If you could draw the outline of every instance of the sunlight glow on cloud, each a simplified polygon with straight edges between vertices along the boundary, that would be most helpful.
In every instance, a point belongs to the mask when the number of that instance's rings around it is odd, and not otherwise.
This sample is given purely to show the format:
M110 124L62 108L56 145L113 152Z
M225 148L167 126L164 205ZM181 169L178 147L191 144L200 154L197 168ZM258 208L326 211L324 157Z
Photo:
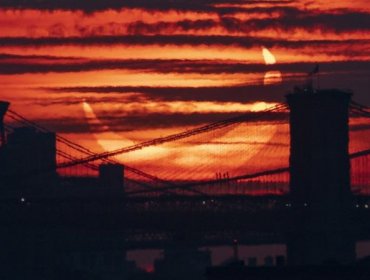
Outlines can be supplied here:
M265 73L264 79L263 81L264 85L268 85L272 84L281 83L282 81L282 75L280 71L269 71Z

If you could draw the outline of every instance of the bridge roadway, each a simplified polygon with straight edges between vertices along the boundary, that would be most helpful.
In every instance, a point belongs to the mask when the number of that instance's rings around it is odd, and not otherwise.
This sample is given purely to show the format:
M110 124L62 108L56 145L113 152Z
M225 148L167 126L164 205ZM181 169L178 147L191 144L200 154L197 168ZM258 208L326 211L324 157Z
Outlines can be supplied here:
M295 226L290 223L291 215L309 211L309 205L291 205L288 196L224 196L220 197L180 196L163 196L147 198L141 197L127 199L124 195L111 195L84 197L31 196L25 197L3 197L1 201L1 225L14 236L21 235L33 236L48 235L43 237L55 240L59 240L58 244L65 246L69 244L85 244L89 247L108 242L111 246L129 249L150 248L162 248L176 244L184 244L198 247L202 246L223 245L231 244L235 238L241 244L261 244L284 243L286 235ZM370 240L370 198L355 196L353 204L353 227L357 240Z

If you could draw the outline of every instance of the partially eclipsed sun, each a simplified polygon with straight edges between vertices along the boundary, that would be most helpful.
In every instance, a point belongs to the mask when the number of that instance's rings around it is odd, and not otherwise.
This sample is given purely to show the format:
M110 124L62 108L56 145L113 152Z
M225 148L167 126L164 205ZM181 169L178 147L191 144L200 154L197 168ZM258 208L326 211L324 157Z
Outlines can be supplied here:
M82 106L83 104L83 109L86 118L90 126L98 126L103 132L93 134L101 148L105 151L109 151L124 147L125 146L129 146L135 144L131 140L123 138L122 135L112 132L110 128L102 123L97 117L94 112L89 103L83 100Z
M267 73L266 71L264 78L264 82L263 80L264 85L268 85L272 84L281 83L282 81L282 76L280 71L268 71ZM276 63L276 59L275 57L267 48L263 47L262 50L262 54L266 65L271 65Z
M262 54L266 65L268 65L275 64L276 63L276 59L275 57L267 48L263 47L262 50Z
M256 128L257 123L253 123L242 127L242 135L238 126L219 135L208 135L209 139L202 143L197 144L185 141L165 146L154 146L132 152L129 158L125 155L118 156L117 159L128 163L138 167L147 169L161 177L176 179L188 180L191 173L191 180L197 179L201 180L210 178L214 176L216 170L227 170L232 174L240 174L240 168L254 166L249 161L260 152L264 149L264 145L257 145L252 142L263 143L268 143L276 133L276 125L259 125L259 134L253 134ZM98 119L91 106L86 102L82 103L85 116L90 126L96 126L104 131L93 134L101 148L106 151L109 151L132 145L133 142L119 134L112 131ZM254 110L259 111L268 105L265 102L254 103ZM223 144L219 144L216 142L227 143L236 143L231 145ZM232 161L225 161L226 157L234 159ZM241 156L240 151L249 151ZM211 161L214 166L209 166Z
M83 100L83 110L88 123L91 127L95 126L99 127L103 132L93 133L98 145L106 152L115 150L130 146L136 144L128 138L124 138L123 135L113 132L108 126L104 124L99 120L90 104ZM168 149L162 147L154 146L152 147L147 147L143 150L138 150L132 153L130 159L133 160L142 160L148 158L153 158L155 159L162 158L168 154ZM125 159L124 155L119 155L115 158L121 161Z

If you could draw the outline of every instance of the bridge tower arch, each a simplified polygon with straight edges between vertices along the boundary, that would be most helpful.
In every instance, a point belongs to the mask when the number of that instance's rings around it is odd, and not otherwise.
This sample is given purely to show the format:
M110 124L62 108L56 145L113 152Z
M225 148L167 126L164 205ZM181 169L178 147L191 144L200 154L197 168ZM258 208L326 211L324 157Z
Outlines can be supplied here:
M350 188L350 162L348 149L349 139L349 120L348 109L351 98L351 93L338 90L301 90L296 88L294 92L287 95L286 99L290 109L290 195L292 203L292 218L287 241L287 248L288 262L292 265L312 265L330 262L349 263L355 259L355 243L352 237L350 221L352 196Z

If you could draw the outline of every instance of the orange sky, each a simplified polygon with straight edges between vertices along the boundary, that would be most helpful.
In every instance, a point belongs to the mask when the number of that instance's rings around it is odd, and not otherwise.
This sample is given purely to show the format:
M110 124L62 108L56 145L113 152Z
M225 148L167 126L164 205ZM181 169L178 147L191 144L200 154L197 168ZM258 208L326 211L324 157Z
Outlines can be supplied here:
M103 6L83 5L67 8L61 4L32 1L16 1L0 9L0 99L12 101L12 109L62 135L97 152L109 150L185 130L242 113L261 110L283 101L285 93L294 85L304 83L307 73L320 62L320 87L350 88L355 92L354 100L370 106L369 86L370 62L370 9L366 0L333 2L327 1L244 1L216 4L211 0L202 2L197 7L188 7L172 1L156 7L131 1L117 6L113 0ZM254 122L174 143L148 148L122 156L120 160L151 173L174 179L196 179L213 178L219 171L234 175L287 165L288 151L288 134L286 125L264 122ZM367 148L366 131L353 133L352 146L359 149ZM270 51L275 61L266 64L263 49ZM266 157L264 162L255 159Z

